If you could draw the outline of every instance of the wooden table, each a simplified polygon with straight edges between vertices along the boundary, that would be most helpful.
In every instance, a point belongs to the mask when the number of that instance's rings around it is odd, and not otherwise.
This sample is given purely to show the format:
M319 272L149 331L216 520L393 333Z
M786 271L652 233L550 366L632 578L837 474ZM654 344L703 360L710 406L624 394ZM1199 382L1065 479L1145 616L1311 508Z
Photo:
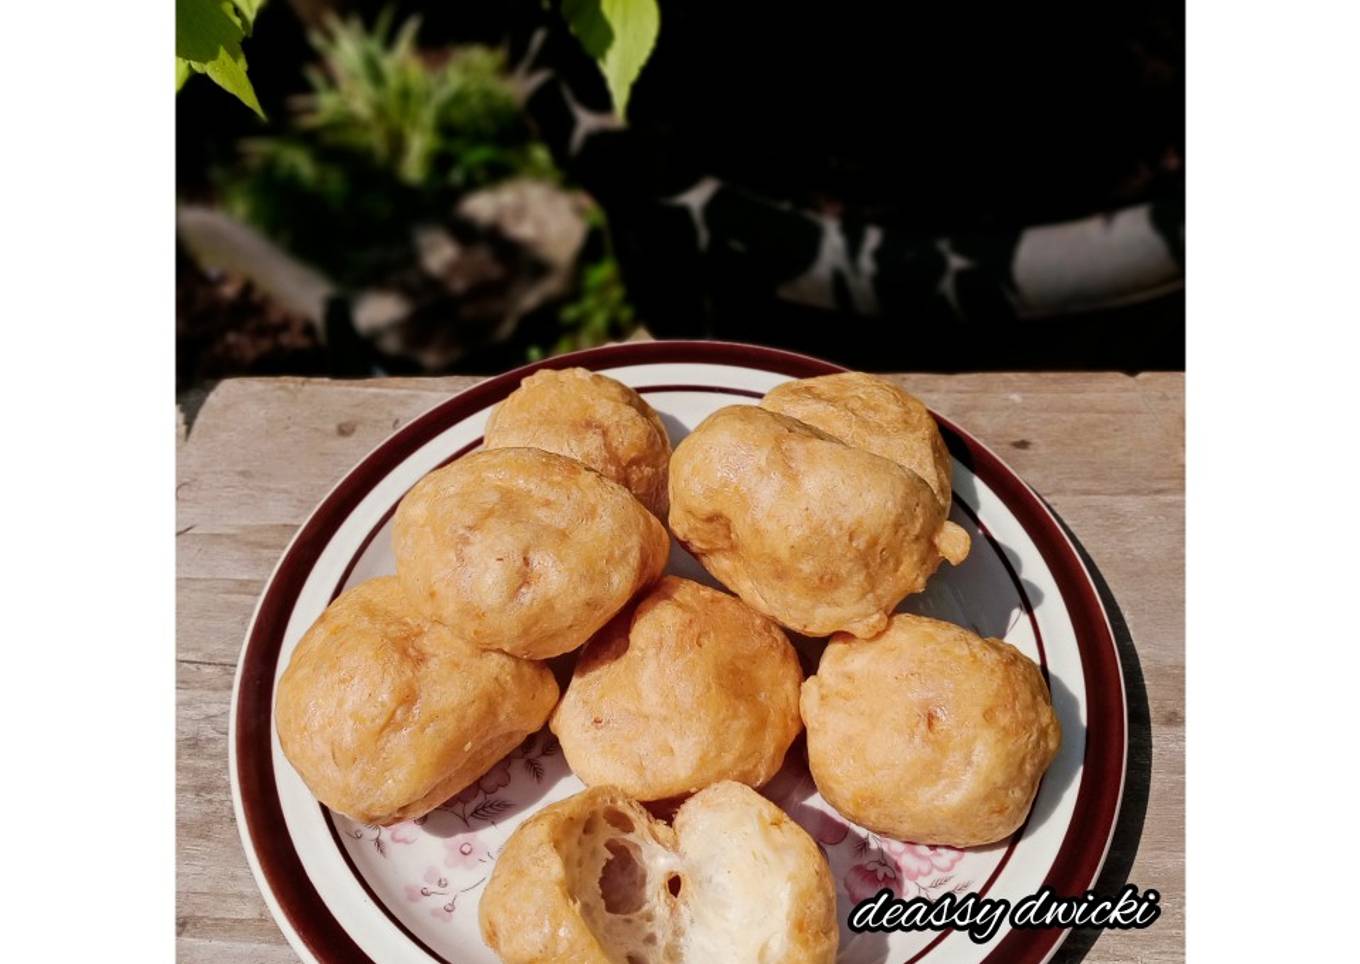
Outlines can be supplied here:
M295 529L339 477L396 428L477 379L456 377L352 382L291 378L228 380L216 386L196 414L180 411L177 498L177 943L179 959L221 964L296 960L263 904L245 861L234 820L227 775L228 707L235 663L257 595ZM1090 554L1113 595L1130 700L1130 770L1121 823L1100 889L1128 880L1162 894L1163 917L1149 930L1071 936L1058 959L1100 961L1178 961L1184 954L1184 705L1183 374L1027 373L899 376L902 383L997 451L1050 502Z

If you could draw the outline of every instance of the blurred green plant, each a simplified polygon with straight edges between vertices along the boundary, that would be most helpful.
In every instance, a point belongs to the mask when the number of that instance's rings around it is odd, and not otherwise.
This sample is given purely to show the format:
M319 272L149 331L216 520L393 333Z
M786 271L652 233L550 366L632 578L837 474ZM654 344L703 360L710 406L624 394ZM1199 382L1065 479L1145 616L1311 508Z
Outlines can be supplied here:
M533 137L506 77L502 52L484 47L459 47L440 64L425 59L415 45L420 22L413 17L394 32L389 10L368 29L358 19L332 20L310 38L320 60L305 71L311 91L292 100L290 125L284 133L242 141L242 163L219 173L216 183L228 211L254 224L346 285L360 285L409 259L409 226L447 211L460 195L517 175L558 181L560 176L545 145Z
M503 52L483 46L462 46L434 57L417 47L419 21L413 17L394 29L390 9L366 28L359 19L332 20L309 37L319 59L305 71L310 91L291 100L287 124L279 134L243 140L239 162L216 172L214 179L224 209L256 227L348 289L358 289L411 267L411 226L444 216L467 193L516 176L563 182L546 146L532 133L506 72ZM592 207L591 227L599 257L580 264L574 296L560 308L557 343L530 351L542 355L597 344L632 330L633 316L616 262L609 250L602 211Z
M323 144L367 157L378 168L417 188L470 190L516 173L542 177L555 177L555 170L545 148L530 135L513 92L505 78L504 56L500 51L474 45L457 49L441 67L422 60L415 46L420 19L411 17L391 37L391 12L389 8L368 31L358 20L332 21L329 28L313 35L312 41L323 63L305 71L314 93L299 102L298 124Z
M251 33L255 18L265 0L176 0L176 91L195 73L204 73L261 117L265 117L247 74L247 64L240 42Z

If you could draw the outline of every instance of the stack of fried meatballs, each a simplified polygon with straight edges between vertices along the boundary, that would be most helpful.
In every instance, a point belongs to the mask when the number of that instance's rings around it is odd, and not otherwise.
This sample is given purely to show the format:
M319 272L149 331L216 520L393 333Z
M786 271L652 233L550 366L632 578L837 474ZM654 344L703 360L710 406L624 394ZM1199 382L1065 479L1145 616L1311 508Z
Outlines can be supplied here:
M482 937L504 960L659 961L723 959L830 961L836 952L835 892L825 857L808 835L759 794L805 728L810 772L822 796L846 818L878 834L919 843L968 847L999 841L1020 827L1060 743L1060 729L1039 667L1013 647L945 622L894 611L945 562L961 564L971 548L966 531L950 521L950 459L936 423L922 402L887 381L857 372L784 382L755 404L714 411L673 450L661 419L638 393L617 381L581 368L533 373L491 413L482 448L426 475L398 505L392 534L397 573L357 585L336 598L298 643L277 688L276 725L283 752L321 803L358 820L379 825L419 817L471 783L547 722L587 791L543 809L511 835L481 902ZM664 574L671 541L672 534L730 593ZM785 630L830 640L807 680ZM575 663L564 693L545 660L575 651ZM672 826L653 818L638 803L680 805ZM740 844L757 866L734 869L723 841Z

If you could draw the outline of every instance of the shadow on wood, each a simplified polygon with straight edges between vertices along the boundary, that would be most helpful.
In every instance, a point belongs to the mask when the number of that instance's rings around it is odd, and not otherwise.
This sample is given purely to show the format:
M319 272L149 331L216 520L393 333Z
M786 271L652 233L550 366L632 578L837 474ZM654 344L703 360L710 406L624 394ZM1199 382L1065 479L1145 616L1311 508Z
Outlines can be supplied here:
M1118 819L1104 866L1093 888L1097 894L1114 896L1127 881L1140 843L1148 803L1152 763L1151 721L1147 692L1140 662L1128 625L1110 588L1093 559L1070 528L1052 506L1045 502L1073 544L1092 578L1109 619L1119 653L1126 693L1128 750L1124 786ZM1098 929L1076 929L1071 931L1052 959L1056 964L1075 964L1083 959L1104 932Z

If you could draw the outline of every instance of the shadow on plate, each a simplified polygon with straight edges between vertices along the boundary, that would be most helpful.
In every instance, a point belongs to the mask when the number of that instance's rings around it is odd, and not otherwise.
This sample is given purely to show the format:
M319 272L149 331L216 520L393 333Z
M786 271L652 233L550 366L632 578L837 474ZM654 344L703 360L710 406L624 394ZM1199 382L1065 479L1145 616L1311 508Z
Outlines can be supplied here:
M549 790L569 773L556 737L545 727L532 735L478 779L430 812L420 822L425 832L435 837L448 838L479 831L523 813L537 809Z

